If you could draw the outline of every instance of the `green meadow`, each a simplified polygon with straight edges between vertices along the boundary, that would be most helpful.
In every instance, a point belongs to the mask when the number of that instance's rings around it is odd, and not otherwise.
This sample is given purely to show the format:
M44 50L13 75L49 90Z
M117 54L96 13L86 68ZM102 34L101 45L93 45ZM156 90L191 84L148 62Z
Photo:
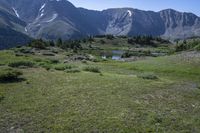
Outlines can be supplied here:
M35 50L34 53L19 53L20 49L32 49L29 47L25 47L6 50L0 52L0 132L17 132L21 133L32 132L37 133L46 132L87 133L163 133L196 133L200 132L200 53L196 51L177 52L165 56L153 57L149 57L145 59L133 61L122 61L109 59L101 59L98 54L90 55L94 59L86 60L68 60L72 52L66 51L59 48L54 48L54 53L50 50ZM13 77L13 73L7 73L12 70L22 73Z

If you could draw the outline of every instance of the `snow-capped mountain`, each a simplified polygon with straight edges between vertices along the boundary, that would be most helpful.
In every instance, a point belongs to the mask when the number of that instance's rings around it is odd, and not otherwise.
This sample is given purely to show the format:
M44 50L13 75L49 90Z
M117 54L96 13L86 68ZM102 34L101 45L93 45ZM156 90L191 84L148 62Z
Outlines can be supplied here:
M63 39L69 39L78 38L90 35L106 34L123 35L148 35L161 36L165 38L173 39L180 38L180 39L188 37L196 36L200 36L200 18L192 13L184 13L169 9L158 12L148 11L144 11L131 8L121 8L109 9L102 11L97 11L89 10L82 8L77 8L67 0L1 0L0 3L0 25L5 25L11 29L16 31L27 35L34 38L41 38L53 40L60 37Z

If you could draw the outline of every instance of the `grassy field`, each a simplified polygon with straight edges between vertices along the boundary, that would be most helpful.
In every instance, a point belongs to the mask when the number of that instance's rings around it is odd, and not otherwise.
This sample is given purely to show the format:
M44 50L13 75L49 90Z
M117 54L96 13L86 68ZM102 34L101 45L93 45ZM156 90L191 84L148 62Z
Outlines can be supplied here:
M17 64L20 61L28 61L33 63L33 65L11 68L23 72L21 78L25 80L7 83L0 83L0 132L55 132L78 133L144 133L148 132L183 133L200 133L200 52L184 52L162 57L150 58L143 60L132 62L126 62L109 60L91 61L74 61L63 63L66 57L71 53L60 51L52 57L40 54L34 54L16 55L15 50L0 51L0 71L4 68L9 68L11 63Z

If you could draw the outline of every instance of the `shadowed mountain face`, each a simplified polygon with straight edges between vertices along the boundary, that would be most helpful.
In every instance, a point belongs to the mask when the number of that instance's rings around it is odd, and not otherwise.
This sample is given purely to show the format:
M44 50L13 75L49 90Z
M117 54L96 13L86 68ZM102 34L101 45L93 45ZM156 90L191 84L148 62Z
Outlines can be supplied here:
M174 10L169 9L158 12L149 11L145 11L129 8L122 8L110 9L102 11L97 11L89 10L81 8L77 8L68 1L66 0L0 0L0 25L16 31L16 32L20 32L34 38L42 38L47 39L54 40L60 37L63 39L71 39L78 38L90 35L108 34L119 35L146 35L161 36L168 39L181 39L194 36L200 36L200 18L192 13L184 13L178 12Z
M17 45L23 45L30 41L32 39L27 35L26 35L24 31L24 27L26 26L26 22L23 21L17 17L15 13L14 13L12 8L5 2L4 1L0 1L0 49L3 49L13 47Z

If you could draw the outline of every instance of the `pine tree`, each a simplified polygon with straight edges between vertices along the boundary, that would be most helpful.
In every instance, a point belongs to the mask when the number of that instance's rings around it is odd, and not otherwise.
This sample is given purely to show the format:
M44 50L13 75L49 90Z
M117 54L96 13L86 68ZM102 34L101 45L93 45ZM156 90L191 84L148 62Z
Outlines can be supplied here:
M63 44L63 42L61 38L59 38L56 43L57 48L58 47L61 47Z

